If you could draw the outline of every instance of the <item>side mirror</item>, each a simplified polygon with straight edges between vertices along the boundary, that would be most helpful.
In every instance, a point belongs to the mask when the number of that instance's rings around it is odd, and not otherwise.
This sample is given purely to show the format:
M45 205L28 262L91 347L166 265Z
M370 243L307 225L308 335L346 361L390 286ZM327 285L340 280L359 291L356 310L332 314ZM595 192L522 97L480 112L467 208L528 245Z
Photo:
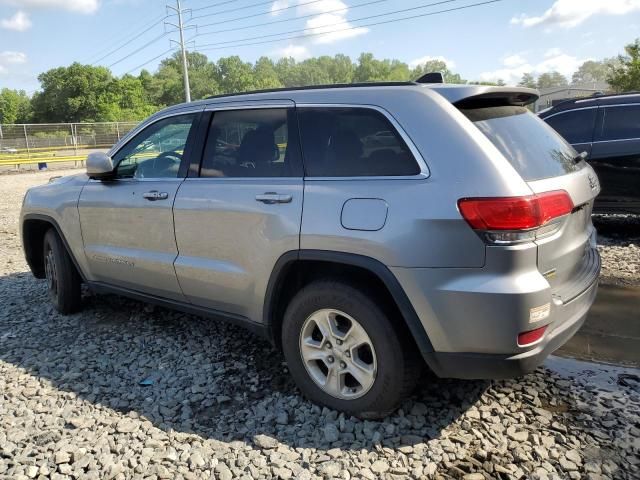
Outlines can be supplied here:
M86 169L89 177L95 179L104 179L113 175L114 167L111 157L102 152L93 152L88 155L86 162Z

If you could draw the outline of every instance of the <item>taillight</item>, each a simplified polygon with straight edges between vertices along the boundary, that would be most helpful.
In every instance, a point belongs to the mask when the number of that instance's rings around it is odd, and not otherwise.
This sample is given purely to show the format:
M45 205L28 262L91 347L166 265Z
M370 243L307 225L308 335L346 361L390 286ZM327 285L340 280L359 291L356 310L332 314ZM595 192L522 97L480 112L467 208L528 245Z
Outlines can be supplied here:
M573 202L566 191L560 190L527 196L515 197L465 198L458 201L458 207L463 217L475 231L488 232L487 240L497 243L510 243L535 239L535 232L531 232L554 219L570 213L573 209Z

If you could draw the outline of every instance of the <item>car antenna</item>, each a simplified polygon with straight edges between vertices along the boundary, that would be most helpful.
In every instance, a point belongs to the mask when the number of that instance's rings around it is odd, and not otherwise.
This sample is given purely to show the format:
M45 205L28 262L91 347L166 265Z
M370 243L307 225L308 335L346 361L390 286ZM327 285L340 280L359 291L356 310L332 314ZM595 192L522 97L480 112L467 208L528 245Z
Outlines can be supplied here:
M445 84L444 76L442 72L428 72L414 81L417 83Z

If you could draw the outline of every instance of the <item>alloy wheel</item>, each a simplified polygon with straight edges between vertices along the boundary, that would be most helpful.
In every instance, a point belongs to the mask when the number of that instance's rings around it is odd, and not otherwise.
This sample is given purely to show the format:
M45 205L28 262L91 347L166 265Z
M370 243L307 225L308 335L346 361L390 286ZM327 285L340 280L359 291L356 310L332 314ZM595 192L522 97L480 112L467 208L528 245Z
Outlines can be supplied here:
M54 255L52 249L48 249L46 253L45 260L45 273L49 289L53 294L57 294L58 280L57 270Z
M367 393L374 384L377 372L377 360L373 343L362 325L346 313L335 309L322 309L313 313L305 320L300 334L299 349L305 368L315 383L326 393L336 398L350 400L361 397Z

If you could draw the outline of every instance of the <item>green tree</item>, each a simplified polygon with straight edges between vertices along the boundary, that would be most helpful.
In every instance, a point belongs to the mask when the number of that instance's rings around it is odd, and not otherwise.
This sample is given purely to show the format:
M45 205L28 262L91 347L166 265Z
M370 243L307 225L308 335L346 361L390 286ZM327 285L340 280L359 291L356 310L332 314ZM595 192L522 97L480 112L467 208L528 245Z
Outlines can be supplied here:
M359 56L354 72L353 82L360 82L387 81L405 81L410 79L412 73L407 64L399 61L386 59L382 60L375 59L372 53L364 53Z
M442 72L445 83L462 84L468 83L459 74L451 72L447 65L443 60L430 60L421 65L418 65L411 73L411 79L414 80L429 72Z
M355 67L349 56L338 54L332 58L328 57L321 57L328 59L326 67L329 71L329 75L331 78L332 83L351 83L353 80Z
M42 90L34 95L32 102L35 122L43 122L101 121L100 112L105 110L105 105L101 105L110 83L114 80L111 73L107 68L74 63L67 67L61 67L52 69L39 75L38 79L41 84Z
M109 69L75 63L67 67L54 68L38 76L43 90L36 93L32 99L33 115L35 121L52 123L63 122L82 122L140 120L157 110L156 106L149 102L149 97L145 89L144 76L136 77L127 74L121 78L113 77Z
M538 83L537 85L539 89L546 88L568 86L568 80L563 75L556 71L544 73L538 77Z
M634 42L625 46L626 55L620 55L618 58L618 65L611 65L609 74L607 78L608 82L615 91L620 92L640 90L640 39L636 39Z
M176 51L172 56L161 61L156 73L150 77L147 71L141 72L142 79L149 96L149 101L153 104L163 106L184 102L185 97L181 53ZM188 52L187 57L191 95L192 99L197 100L220 93L218 67L204 55L196 52Z
M263 89L278 88L283 86L279 78L273 61L267 57L260 57L256 62L253 68L254 86L257 89Z
M100 121L134 121L142 119L153 113L158 109L155 105L149 104L142 80L140 78L129 75L126 75L119 79L115 79L110 83L99 104L101 110L99 115Z
M518 85L523 87L532 88L538 88L538 84L536 81L534 76L530 73L524 73Z
M572 84L586 84L598 82L606 82L610 66L614 61L614 59L606 59L601 61L595 61L591 60L584 62L572 76Z
M251 63L243 62L238 55L229 57L220 58L217 63L217 72L219 77L220 93L234 93L252 90L255 84L253 73L253 67Z
M21 90L14 90L6 88L0 89L0 123L4 123L8 124L15 123L26 123L30 121L31 113L31 102L25 91Z

